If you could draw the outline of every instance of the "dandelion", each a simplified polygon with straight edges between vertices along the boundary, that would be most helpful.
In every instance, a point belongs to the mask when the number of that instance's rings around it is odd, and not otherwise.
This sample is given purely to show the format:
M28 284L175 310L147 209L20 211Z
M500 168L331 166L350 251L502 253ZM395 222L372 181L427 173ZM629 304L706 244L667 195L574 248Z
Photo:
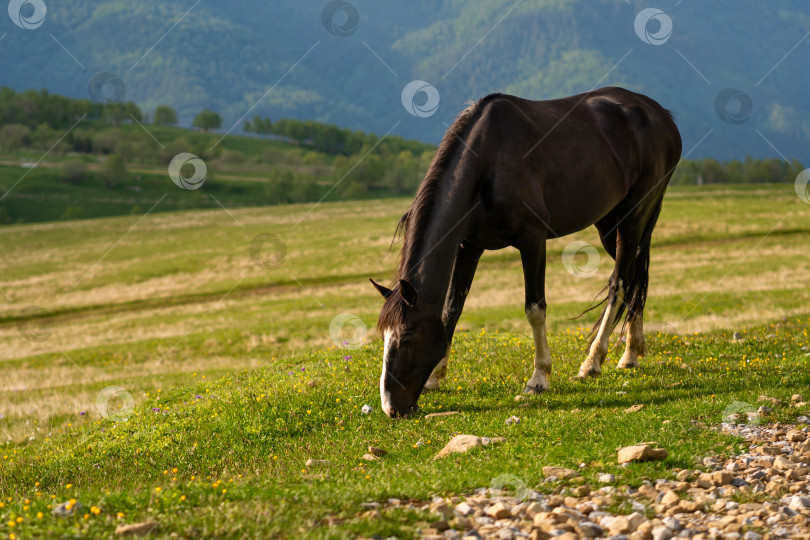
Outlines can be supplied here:
M101 513L101 509L96 506L91 506L91 508L90 510L92 514L97 515Z
M155 488L155 492L158 493L160 493L162 490L163 489L159 486Z

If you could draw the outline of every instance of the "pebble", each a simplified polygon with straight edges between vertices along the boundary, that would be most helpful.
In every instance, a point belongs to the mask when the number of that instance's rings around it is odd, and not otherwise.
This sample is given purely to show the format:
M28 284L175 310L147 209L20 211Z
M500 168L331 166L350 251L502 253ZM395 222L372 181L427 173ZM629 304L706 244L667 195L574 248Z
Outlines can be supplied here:
M510 425L519 424L521 420L519 417L515 416L510 416L505 422L506 425Z
M74 502L72 505L70 502L65 502L57 505L52 509L52 514L58 517L68 517L72 515L77 511L81 511L83 507L82 503L78 502Z
M618 451L618 463L627 463L637 461L652 461L665 459L668 455L667 449L659 448L654 448L647 444L624 447Z
M598 480L600 483L607 484L614 483L616 479L614 475L609 473L603 473L598 476Z
M149 534L157 528L159 524L156 522L144 522L129 524L123 524L116 527L115 534L119 536L144 536Z
M372 408L371 406L366 404L367 405L363 405L361 409L361 412L366 415L370 414L373 410L373 406Z
M543 475L547 478L553 477L565 480L575 478L581 476L578 472L568 468L553 466L543 466L542 471Z
M443 412L440 412L427 414L424 419L427 419L439 417L451 416L459 413L457 412L459 411L447 411Z

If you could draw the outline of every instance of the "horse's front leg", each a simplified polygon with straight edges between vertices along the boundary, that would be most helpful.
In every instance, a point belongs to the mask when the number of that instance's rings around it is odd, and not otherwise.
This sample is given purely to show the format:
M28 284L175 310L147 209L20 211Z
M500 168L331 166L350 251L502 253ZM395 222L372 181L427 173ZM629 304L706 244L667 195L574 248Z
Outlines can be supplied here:
M440 381L446 377L448 360L450 354L452 339L456 325L461 315L466 298L469 292L479 259L483 252L482 249L464 242L460 245L453 268L450 286L448 290L442 316L448 340L446 354L435 368L425 385L425 390L434 390L438 388Z
M523 392L533 394L548 390L551 371L551 357L546 335L545 269L546 257L545 236L543 236L536 245L523 248L520 251L524 273L525 287L525 312L532 329L535 347L534 364L533 374L527 383Z

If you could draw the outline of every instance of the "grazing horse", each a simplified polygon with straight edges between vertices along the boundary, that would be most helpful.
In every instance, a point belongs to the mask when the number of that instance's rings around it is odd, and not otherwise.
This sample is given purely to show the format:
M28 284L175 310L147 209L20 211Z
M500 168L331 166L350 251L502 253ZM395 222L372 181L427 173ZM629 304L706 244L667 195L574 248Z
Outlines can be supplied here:
M520 252L525 282L525 312L533 332L535 348L534 371L523 392L547 391L552 359L546 337L545 292L546 239L568 235L595 224L604 247L616 263L607 285L608 297L587 356L578 373L581 378L598 375L607 353L609 336L626 311L626 349L618 367L634 367L646 350L641 320L647 292L651 236L661 209L664 193L682 152L681 137L669 111L648 97L620 88L610 87L556 100L532 101L502 94L488 95L462 112L448 129L410 208L396 227L404 236L400 261L391 289L372 282L385 299L377 326L385 339L380 387L383 410L391 417L415 411L421 391L438 387L438 381L445 376L452 337L482 252L513 246Z

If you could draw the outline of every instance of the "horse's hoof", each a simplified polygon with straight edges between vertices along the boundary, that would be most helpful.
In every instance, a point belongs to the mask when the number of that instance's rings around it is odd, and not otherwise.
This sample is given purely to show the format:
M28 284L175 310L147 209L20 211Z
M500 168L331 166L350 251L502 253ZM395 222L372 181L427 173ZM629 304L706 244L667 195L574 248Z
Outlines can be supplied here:
M629 360L621 359L617 366L618 369L629 369L641 367L640 366L639 362L636 360Z
M539 394L548 390L548 388L545 388L537 386L526 386L524 389L523 393L529 395L534 395Z
M593 378L597 377L601 375L601 370L592 368L586 371L580 371L578 375L575 378L575 380L583 381L589 378Z

